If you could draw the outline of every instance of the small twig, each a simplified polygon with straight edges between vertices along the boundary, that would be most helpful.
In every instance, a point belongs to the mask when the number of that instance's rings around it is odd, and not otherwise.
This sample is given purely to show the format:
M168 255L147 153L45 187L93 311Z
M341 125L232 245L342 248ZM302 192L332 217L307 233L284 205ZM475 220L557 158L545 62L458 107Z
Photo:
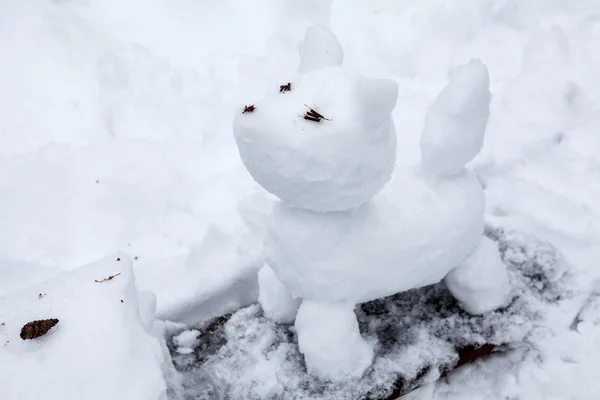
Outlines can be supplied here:
M113 279L117 276L121 275L121 273L117 273L117 274L109 276L109 277L102 280L95 280L96 283L100 283L112 280Z
M320 122L322 120L320 119L309 115L305 115L302 117L306 120L308 120L316 122Z
M328 120L330 121L331 120L327 118L322 115L312 108L305 104L304 105L311 110L307 112L307 115L309 115L316 118Z

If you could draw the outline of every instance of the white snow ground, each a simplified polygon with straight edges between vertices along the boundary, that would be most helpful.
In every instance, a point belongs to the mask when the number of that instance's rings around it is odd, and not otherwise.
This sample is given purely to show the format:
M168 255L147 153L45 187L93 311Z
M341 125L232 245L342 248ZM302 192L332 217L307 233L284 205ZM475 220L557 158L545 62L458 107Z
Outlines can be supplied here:
M600 356L600 304L590 304L577 332L568 328L590 292L600 288L600 270L596 264L600 256L600 69L600 3L594 0L463 0L383 1L337 0L328 11L328 1L221 1L3 0L0 8L0 296L17 296L16 290L122 250L133 258L137 286L158 294L158 317L186 322L202 320L256 299L254 272L260 265L258 237L242 221L257 222L269 200L244 171L231 133L231 120L241 107L259 97L265 80L288 75L298 63L297 45L307 24L327 21L345 49L345 64L370 77L388 77L399 82L400 94L394 116L398 137L398 164L411 163L417 159L419 134L427 106L445 83L450 70L474 57L481 58L490 70L493 97L490 122L483 152L473 164L486 187L488 224L526 231L557 246L570 266L575 294L549 317L549 333L541 343L543 358L526 360L502 358L468 367L446 381L420 389L413 397L463 399L600 399L600 374L596 361ZM0 398L13 400L6 391L33 379L29 371L0 386ZM113 385L108 376L97 376L102 384Z

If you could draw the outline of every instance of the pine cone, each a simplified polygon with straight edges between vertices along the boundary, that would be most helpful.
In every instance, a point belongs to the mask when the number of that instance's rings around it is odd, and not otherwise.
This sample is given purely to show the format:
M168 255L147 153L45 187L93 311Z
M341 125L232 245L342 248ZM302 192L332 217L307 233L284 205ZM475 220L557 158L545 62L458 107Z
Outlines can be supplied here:
M28 323L23 326L21 330L20 335L23 340L30 339L34 339L44 335L54 326L60 321L53 318L54 319L39 320L33 321Z

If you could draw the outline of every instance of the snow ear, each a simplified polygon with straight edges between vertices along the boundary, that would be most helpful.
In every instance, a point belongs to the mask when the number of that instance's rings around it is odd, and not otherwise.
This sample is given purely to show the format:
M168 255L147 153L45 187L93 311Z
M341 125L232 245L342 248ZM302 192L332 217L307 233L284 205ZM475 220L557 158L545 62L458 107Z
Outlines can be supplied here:
M342 64L343 58L343 50L335 35L322 25L314 25L306 29L304 42L301 47L301 60L298 68L299 72L303 73L329 66L338 66Z
M385 121L391 117L391 114L397 103L398 95L398 83L389 79L374 79L376 80L363 79L359 86L359 90L357 94L359 97L359 102L363 111L361 116L363 122L366 126L375 127L379 126Z

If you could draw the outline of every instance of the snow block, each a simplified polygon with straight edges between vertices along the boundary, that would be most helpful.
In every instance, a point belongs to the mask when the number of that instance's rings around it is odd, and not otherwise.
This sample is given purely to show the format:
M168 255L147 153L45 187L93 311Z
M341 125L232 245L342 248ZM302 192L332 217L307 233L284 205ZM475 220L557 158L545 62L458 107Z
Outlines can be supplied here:
M150 293L143 293L141 300L135 287L131 260L124 254L116 254L73 271L60 274L51 280L27 287L0 298L0 398L10 400L42 399L81 400L163 400L167 399L167 387L162 369L171 363L162 339L153 334L161 328L154 325L155 297ZM60 321L41 337L23 341L19 336L20 329L30 321L55 318Z

